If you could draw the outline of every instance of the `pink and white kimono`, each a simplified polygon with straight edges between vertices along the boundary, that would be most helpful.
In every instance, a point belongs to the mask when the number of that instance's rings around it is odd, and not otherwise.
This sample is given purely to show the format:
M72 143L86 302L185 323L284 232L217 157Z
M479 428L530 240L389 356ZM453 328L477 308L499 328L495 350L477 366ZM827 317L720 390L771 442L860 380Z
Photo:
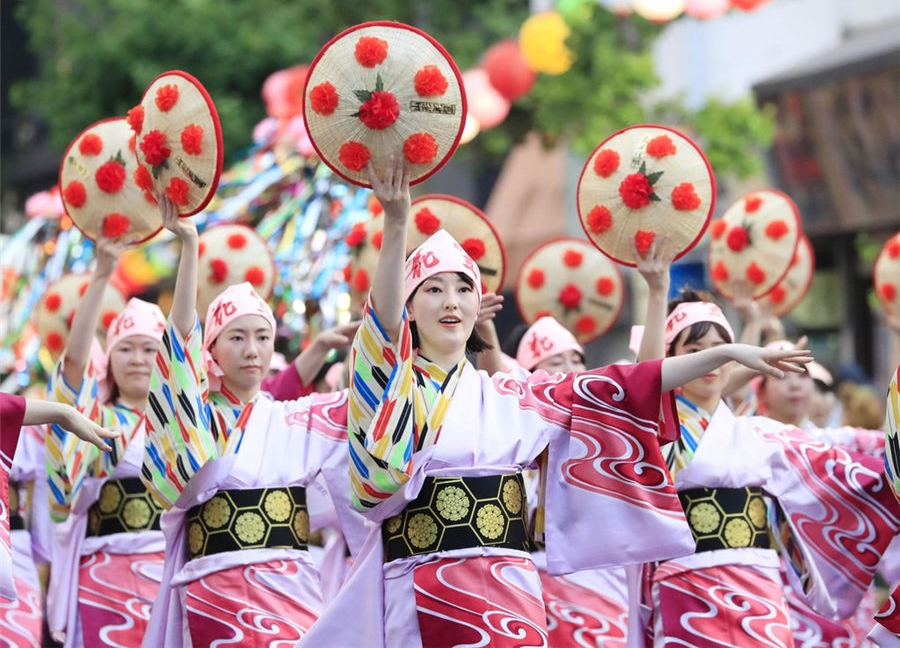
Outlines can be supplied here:
M14 556L11 537L10 520L9 475L20 437L21 429L25 414L26 401L22 397L0 392L0 605L16 604L17 592L14 569Z

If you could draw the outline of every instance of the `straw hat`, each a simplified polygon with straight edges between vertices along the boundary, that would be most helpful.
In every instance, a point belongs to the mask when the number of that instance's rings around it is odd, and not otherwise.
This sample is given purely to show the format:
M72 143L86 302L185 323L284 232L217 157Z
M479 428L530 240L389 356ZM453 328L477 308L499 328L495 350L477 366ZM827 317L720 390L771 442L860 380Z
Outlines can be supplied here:
M476 263L481 271L483 292L498 292L503 284L506 268L505 249L496 230L483 212L466 201L447 195L432 194L418 198L412 202L407 238L407 254L426 241L428 237L440 229L444 229L454 238Z
M578 341L584 344L604 334L618 318L624 303L624 281L620 268L584 239L560 238L542 245L529 255L521 267L516 280L515 296L519 312L526 323L531 324L541 317L550 315L573 333Z
M348 285L352 303L351 312L361 311L369 292L377 265L382 242L383 230L383 219L380 211L365 220L354 224L344 240L349 249L350 261L344 269L344 279Z
M92 277L89 272L79 274L65 274L47 287L35 311L36 326L43 345L49 350L54 359L58 357L67 345L71 322L77 307ZM120 291L110 284L106 288L100 305L101 315L98 332L105 333L107 327L125 307L127 302L126 297Z
M772 291L789 269L794 258L801 232L801 222L796 206L787 195L777 190L766 189L747 194L727 209L722 218L710 224L711 239L709 250L709 269L714 286L726 299L732 299L734 292L734 280L749 280L753 286L752 298L756 299Z
M675 259L684 255L699 241L707 226L715 204L715 179L705 155L695 143L678 131L658 125L638 125L621 130L604 140L594 151L583 168L578 184L577 195L579 217L588 239L610 258L625 265L635 266L635 244L641 253L648 249L656 235L666 234L679 251Z
M813 248L807 237L801 234L797 249L786 274L768 294L760 298L760 302L768 307L775 316L782 317L786 315L800 303L808 291L813 279L815 268L815 260Z
M140 188L137 182L138 166L133 154L134 144L131 130L123 117L100 120L88 127L72 140L65 151L59 170L59 184L65 209L75 225L88 239L95 240L101 235L111 238L124 237L137 243L152 238L162 227L161 217L154 197Z
M873 276L873 282L877 296L885 310L892 313L900 312L900 231L887 241L880 252L874 265Z
M223 148L221 128L217 112L212 99L198 80L186 72L176 70L163 73L148 86L140 103L128 112L127 121L137 136L136 154L139 162L148 172L142 174L141 185L166 194L178 208L181 216L190 216L202 210L212 197L218 184L223 164Z
M311 65L304 92L304 118L314 147L321 158L338 174L353 184L370 187L365 166L370 159L378 175L382 176L390 156L402 154L411 168L411 184L422 181L437 171L450 157L458 144L465 123L466 102L459 71L447 51L429 35L408 25L392 22L369 22L352 27L338 35L323 47Z
M205 230L199 237L199 266L197 308L203 318L211 302L227 287L245 282L249 282L263 299L267 299L272 295L276 273L274 259L265 241L258 235L256 231L244 225L228 223L213 226Z

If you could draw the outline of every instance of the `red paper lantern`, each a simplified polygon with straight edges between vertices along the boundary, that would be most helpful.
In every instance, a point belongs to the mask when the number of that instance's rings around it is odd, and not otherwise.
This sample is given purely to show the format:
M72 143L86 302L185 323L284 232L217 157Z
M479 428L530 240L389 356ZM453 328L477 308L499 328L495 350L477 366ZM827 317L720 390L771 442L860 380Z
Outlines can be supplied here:
M505 98L510 101L514 101L528 93L536 80L536 74L528 65L521 51L517 41L510 39L496 44L489 48L483 57L483 67L487 74L491 85Z
M487 72L481 68L475 68L462 74L468 106L468 111L484 130L497 126L505 119L510 109L510 102L496 90L489 80Z
M299 65L274 72L265 80L262 90L262 97L266 105L267 112L270 116L282 119L289 119L302 113L303 96L302 95L309 66L303 65Z
M754 11L770 0L731 0L732 6L743 11Z

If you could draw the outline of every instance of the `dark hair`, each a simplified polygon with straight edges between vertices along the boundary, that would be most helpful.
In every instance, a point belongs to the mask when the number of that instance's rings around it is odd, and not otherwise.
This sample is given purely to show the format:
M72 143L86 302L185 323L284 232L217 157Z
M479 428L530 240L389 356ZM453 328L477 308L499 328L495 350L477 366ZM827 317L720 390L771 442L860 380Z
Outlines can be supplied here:
M514 358L517 356L519 347L524 336L530 327L529 323L520 323L514 328L506 338L502 349L504 353Z
M492 346L480 336L474 328L467 340L465 350L469 354L475 354L492 348ZM410 323L410 327L412 335L412 344L414 348L418 348L420 343L415 321ZM472 288L475 289L474 281L467 275L458 271L456 275ZM410 295L407 301L411 301L421 285L421 282L413 291Z
M672 356L676 345L681 338L684 345L692 343L702 338L713 328L717 331L722 339L729 343L734 341L731 334L720 324L708 321L694 323L679 333L669 346L667 350L667 356ZM669 315L681 304L695 302L707 302L719 305L717 299L709 291L697 290L687 287L680 292L679 296L669 301L667 311Z
M112 367L112 363L109 361L107 369L106 381L110 388L110 394L107 403L115 403L118 398L119 398L120 394L118 386L113 376Z

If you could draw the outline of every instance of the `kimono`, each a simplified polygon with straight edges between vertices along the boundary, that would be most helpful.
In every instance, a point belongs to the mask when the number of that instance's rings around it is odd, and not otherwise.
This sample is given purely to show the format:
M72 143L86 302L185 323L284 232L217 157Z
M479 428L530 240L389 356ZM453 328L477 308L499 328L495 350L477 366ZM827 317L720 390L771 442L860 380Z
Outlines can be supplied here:
M26 401L22 397L0 392L0 598L13 602L16 598L16 590L13 578L13 557L10 532L9 483L8 483L11 466L16 451L25 414Z
M47 614L49 630L66 632L66 647L99 644L128 647L139 645L148 624L152 604L159 588L163 562L164 539L159 527L160 508L140 482L145 430L143 413L122 404L103 404L100 400L99 378L92 362L87 366L81 383L77 388L67 384L63 373L65 355L59 361L48 385L49 393L56 401L69 404L101 426L121 430L122 435L110 441L111 451L106 453L55 425L50 425L46 438L50 515L57 523L53 531L51 581L48 589Z
M350 509L346 464L346 392L318 394L289 402L274 402L260 394L246 405L226 390L210 393L202 358L200 321L196 321L186 338L169 321L152 374L143 477L149 488L168 507L161 520L166 540L165 573L143 646L206 646L218 641L246 646L286 645L300 639L318 617L323 605L319 573L307 550L288 544L267 547L265 537L292 532L305 544L310 526L336 522L342 529L352 550L362 543L362 519ZM240 548L206 553L205 548L223 535L240 540ZM236 498L251 492L260 494L257 507L244 510ZM295 487L305 487L305 506L298 502ZM198 506L203 514L191 519Z
M713 548L648 567L645 571L645 600L652 600L653 615L649 628L653 645L754 646L795 646L780 573L780 559L785 560L787 581L799 600L820 614L844 618L855 612L873 577L878 562L900 525L900 508L892 497L875 459L863 456L853 457L843 450L817 440L800 430L763 417L737 418L722 402L711 416L679 395L678 409L683 435L667 452L677 488L684 498L686 515L700 543L714 540ZM724 492L746 488L755 491L739 513L728 509L709 491ZM767 546L770 528L775 531L775 547Z
M662 397L660 360L629 367L611 367L575 375L536 373L526 381L502 374L492 377L476 370L465 360L448 372L413 353L409 325L404 312L399 345L392 344L371 308L367 308L353 347L353 378L349 408L350 465L354 504L369 520L369 535L339 594L299 646L448 646L452 645L547 646L548 632L540 578L529 551L494 544L439 549L390 559L398 537L419 548L440 547L444 537L471 532L489 540L505 539L527 508L516 474L530 467L549 445L543 525L548 573L557 574L680 555L692 550L692 541L660 454L658 438L675 434L671 399ZM433 506L426 511L405 510L423 491L439 483ZM487 478L500 486L488 496L467 488Z

